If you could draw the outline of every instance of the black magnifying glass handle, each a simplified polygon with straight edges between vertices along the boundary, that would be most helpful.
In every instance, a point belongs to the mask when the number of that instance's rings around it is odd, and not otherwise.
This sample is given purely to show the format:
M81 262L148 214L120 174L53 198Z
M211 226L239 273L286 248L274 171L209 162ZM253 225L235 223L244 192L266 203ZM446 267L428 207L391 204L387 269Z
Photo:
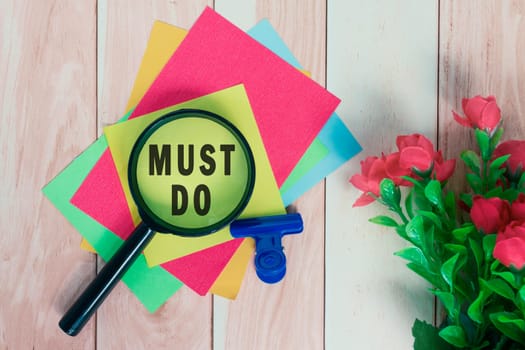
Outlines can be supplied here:
M140 223L130 236L102 269L94 279L63 316L59 322L60 328L67 334L71 336L77 335L88 321L92 315L109 294L153 237L155 232L144 223Z

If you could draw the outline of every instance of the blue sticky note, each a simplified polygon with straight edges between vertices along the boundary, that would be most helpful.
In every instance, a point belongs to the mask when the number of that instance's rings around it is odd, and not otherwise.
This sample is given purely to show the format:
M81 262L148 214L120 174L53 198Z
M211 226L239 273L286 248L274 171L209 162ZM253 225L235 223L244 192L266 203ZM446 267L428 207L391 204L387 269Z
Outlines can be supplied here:
M296 167L281 188L281 195L284 205L288 206L316 184L352 157L362 150L359 144L337 114L334 112L316 138L318 142L314 142L308 149L303 156L300 163L309 163L306 157L315 158L319 153L319 143L327 149L326 155L320 160L316 160L315 165L302 174L293 173L297 170L302 171ZM249 35L281 57L296 68L302 68L300 64L273 27L268 20L265 19L260 21L257 25L248 31ZM287 181L293 176L293 184Z
M335 112L329 119L317 137L325 147L329 150L328 154L309 171L305 174L293 185L280 194L285 206L289 205L292 203L309 189L339 167L349 159L361 151L362 148L344 124L338 115Z

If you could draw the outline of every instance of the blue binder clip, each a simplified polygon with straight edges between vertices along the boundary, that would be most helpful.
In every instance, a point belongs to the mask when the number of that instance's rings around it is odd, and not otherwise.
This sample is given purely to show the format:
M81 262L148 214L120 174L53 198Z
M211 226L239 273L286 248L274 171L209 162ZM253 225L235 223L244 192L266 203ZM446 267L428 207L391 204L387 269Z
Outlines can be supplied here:
M255 239L256 247L255 258L254 258L256 273L261 280L267 283L275 283L280 281L286 274L286 258L283 252L281 240L284 235L301 233L303 230L303 222L300 214L294 213L284 215L270 216L237 220L231 223L230 228L231 235L236 238L247 237L251 237Z

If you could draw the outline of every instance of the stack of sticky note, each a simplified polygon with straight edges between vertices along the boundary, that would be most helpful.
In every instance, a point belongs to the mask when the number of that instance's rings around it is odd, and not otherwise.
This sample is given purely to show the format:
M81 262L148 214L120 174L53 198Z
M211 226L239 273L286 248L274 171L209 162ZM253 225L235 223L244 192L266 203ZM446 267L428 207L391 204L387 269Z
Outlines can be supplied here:
M189 31L160 22L155 22L124 116L114 125L104 128L104 134L70 164L44 188L44 193L83 236L82 248L96 252L107 261L139 223L140 219L128 187L127 168L130 151L137 137L146 126L165 113L182 108L195 108L208 110L229 119L248 140L256 161L256 185L249 204L241 216L248 217L285 213L285 208L315 184L358 152L360 147L341 120L334 112L339 102L337 98L310 79L268 21L261 21L246 34L211 9L207 7ZM156 235L122 280L152 313L184 284L202 296L209 292L231 299L236 297L249 261L253 258L254 245L251 239L234 239L226 228L212 235L196 238L185 238L173 235Z

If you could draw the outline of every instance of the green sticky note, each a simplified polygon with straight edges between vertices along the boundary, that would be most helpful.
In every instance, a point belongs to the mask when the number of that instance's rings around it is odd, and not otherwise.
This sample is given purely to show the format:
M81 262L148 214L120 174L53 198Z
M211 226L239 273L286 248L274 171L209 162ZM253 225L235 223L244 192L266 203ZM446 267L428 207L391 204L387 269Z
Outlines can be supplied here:
M44 194L67 219L99 253L102 258L107 262L124 241L70 203L70 199L102 154L108 147L106 139L102 136L76 158L58 175L47 185L43 189ZM148 311L153 312L178 290L183 284L162 268L158 266L151 268L147 266L144 256L142 254L124 276L123 281L144 305Z
M296 165L293 170L282 185L281 184L280 191L281 193L285 193L289 190L307 173L319 164L329 153L329 149L317 138L316 138L309 147L307 151Z

